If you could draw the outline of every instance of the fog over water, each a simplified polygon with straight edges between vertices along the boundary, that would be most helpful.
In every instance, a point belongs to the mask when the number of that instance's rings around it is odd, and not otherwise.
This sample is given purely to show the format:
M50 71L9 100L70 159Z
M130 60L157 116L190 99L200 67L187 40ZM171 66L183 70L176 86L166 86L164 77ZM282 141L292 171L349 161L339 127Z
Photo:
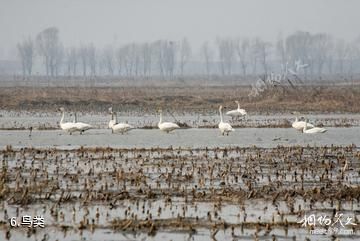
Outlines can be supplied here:
M349 41L359 37L358 25L360 21L358 11L360 7L360 2L356 0L341 1L331 0L305 0L299 1L277 0L240 0L217 1L213 0L199 0L195 1L187 0L177 1L155 0L151 1L127 0L109 0L105 1L91 0L56 0L52 1L40 0L27 1L15 0L0 0L0 28L2 32L0 39L0 59L14 58L16 51L16 43L25 37L34 36L45 28L53 26L58 27L63 45L79 45L85 42L92 42L99 47L108 44L120 44L135 41L154 41L160 39L180 39L186 36L195 48L201 45L204 40L214 40L217 36L226 37L248 36L253 37L258 36L269 41L274 41L280 34L287 35L299 30L313 32L325 32Z

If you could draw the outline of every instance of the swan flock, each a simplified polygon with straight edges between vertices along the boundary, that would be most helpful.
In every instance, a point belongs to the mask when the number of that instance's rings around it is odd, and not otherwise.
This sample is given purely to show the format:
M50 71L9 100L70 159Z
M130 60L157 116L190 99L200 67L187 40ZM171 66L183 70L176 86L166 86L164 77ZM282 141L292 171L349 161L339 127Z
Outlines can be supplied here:
M62 106L59 110L62 114L60 122L60 128L71 135L76 132L78 132L81 134L88 130L93 129L93 126L89 124L81 122L78 122L76 113L74 113L74 118L73 122L65 122L65 110ZM109 114L111 114L111 118L108 124L108 128L111 129L112 133L119 133L124 134L136 128L126 122L120 123L118 122L117 113L110 106L109 110ZM312 124L307 121L300 121L297 115L292 125L293 128L306 134L325 133L327 130L324 128L316 127ZM178 124L171 122L163 122L162 109L158 110L159 114L159 118L158 127L161 131L168 133L180 128ZM229 123L224 121L222 111L224 106L220 105L219 108L219 113L220 121L218 125L219 130L222 135L229 135L229 133L235 131L235 130ZM242 117L247 115L246 109L241 109L239 101L234 101L238 105L237 109L226 112L226 115L233 117Z

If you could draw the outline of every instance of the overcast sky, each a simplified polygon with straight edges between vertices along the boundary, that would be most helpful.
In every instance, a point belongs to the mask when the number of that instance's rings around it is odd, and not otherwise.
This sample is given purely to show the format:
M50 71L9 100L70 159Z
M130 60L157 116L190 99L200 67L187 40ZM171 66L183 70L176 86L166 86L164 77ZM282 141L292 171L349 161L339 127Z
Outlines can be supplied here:
M228 37L247 36L259 36L271 41L276 39L281 31L284 36L297 30L301 30L313 32L327 32L337 37L341 37L347 40L352 40L360 35L360 0L230 0L89 0L0 0L0 55L6 53L5 49L14 48L17 42L24 37L30 36L35 37L37 33L47 27L54 26L59 27L61 40L66 46L84 43L93 42L97 45L103 45L111 43L124 43L134 41L150 41L160 39L168 39L179 40L186 36L195 47L200 45L204 40L213 40L218 36Z

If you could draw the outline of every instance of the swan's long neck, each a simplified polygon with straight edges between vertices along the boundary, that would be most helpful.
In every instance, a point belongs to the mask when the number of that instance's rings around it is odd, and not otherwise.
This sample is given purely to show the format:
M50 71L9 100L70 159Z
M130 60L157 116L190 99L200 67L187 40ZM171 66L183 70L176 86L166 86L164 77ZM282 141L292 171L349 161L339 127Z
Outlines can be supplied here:
M119 123L117 121L117 114L116 111L114 117L115 115L115 123Z
M162 122L162 112L160 112L160 117L159 124L163 123Z
M238 111L240 109L240 105L241 104L237 103L238 107Z
M74 114L74 118L73 122L76 123L77 123L77 115L75 111Z
M221 108L219 108L220 118L220 122L223 122L222 112Z
M298 122L298 117L296 116L295 122Z
M60 122L60 124L63 124L64 120L64 117L65 113L66 112L62 111L62 116Z

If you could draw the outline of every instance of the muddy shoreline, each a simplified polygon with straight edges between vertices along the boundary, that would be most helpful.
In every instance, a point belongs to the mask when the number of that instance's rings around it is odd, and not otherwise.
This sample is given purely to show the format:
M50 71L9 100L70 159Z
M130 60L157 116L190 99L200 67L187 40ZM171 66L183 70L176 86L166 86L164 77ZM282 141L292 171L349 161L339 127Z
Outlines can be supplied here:
M290 237L303 238L308 231L297 222L307 213L326 213L332 220L337 211L359 219L360 195L359 183L360 151L355 145L350 146L292 147L260 148L256 147L200 148L135 148L85 147L69 150L53 148L15 148L8 146L0 152L0 156L3 160L0 178L0 199L3 203L2 211L11 216L25 214L28 207L37 214L43 214L48 225L44 230L54 230L50 235L75 231L81 233L86 230L93 232L106 232L107 229L124 233L143 233L150 236L156 236L158 232L166 232L169 238L176 233L196 235L199 230L207 230L210 238L216 238L218 230L224 230L228 236L234 238L238 235L274 237L292 230ZM18 234L15 229L10 228L8 223L0 217L0 232ZM359 237L359 226L351 226L354 233L351 237ZM29 232L28 237L36 234Z

